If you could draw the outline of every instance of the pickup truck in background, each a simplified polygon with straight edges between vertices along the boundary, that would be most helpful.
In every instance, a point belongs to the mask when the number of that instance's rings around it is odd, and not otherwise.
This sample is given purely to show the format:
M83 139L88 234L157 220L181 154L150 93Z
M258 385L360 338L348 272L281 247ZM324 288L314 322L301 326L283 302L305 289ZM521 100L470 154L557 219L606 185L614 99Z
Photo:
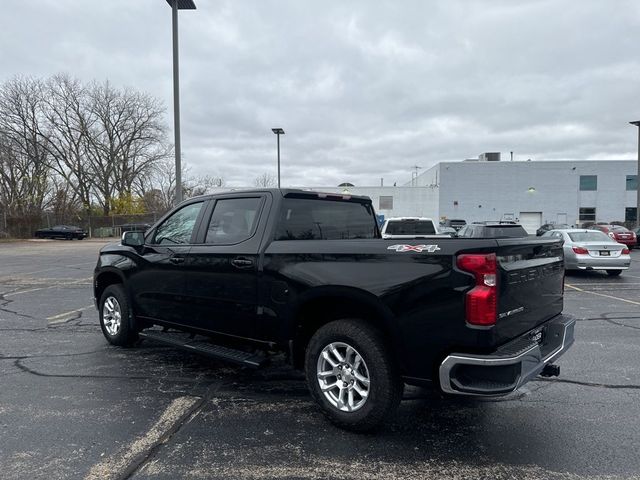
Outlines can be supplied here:
M439 234L437 227L431 218L421 217L394 217L386 220L382 226L381 233L383 239L408 239L425 238Z
M557 375L560 369L552 363L573 344L574 319L563 314L563 253L561 240L541 238L482 239L445 237L410 240L382 240L370 198L295 190L264 189L190 198L168 213L146 232L125 232L121 243L102 248L94 274L94 294L103 334L111 344L125 346L146 338L253 367L261 366L272 353L284 352L295 367L304 369L310 393L329 420L342 427L363 432L375 428L392 414L401 400L404 384L430 386L450 394L485 396L506 395L537 375Z

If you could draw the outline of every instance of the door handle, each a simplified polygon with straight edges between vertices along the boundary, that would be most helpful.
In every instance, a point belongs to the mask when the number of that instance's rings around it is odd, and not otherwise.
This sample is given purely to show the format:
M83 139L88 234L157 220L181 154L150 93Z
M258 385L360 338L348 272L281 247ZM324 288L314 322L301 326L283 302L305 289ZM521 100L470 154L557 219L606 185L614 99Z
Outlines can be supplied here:
M239 257L239 258L232 259L231 264L237 268L249 268L253 265L253 261L250 259Z
M185 258L181 256L173 256L169 258L169 261L174 264L180 264L185 262Z

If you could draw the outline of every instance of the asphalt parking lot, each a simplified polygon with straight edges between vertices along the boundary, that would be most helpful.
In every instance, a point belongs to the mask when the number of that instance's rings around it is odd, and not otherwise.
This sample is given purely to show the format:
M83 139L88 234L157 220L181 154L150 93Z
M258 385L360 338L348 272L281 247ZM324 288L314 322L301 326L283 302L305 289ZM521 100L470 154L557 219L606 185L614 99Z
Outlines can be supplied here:
M451 399L428 391L408 389L396 419L377 434L359 435L338 430L324 420L310 399L302 376L277 359L268 367L256 371L228 365L146 341L131 350L109 346L102 337L92 299L91 276L101 241L29 241L0 244L0 476L4 479L51 479L300 478L518 478L570 479L587 478L640 478L640 249L632 252L632 268L615 279L596 272L567 275L565 311L579 317L574 348L558 362L562 371L559 379L533 381L511 397L494 400Z

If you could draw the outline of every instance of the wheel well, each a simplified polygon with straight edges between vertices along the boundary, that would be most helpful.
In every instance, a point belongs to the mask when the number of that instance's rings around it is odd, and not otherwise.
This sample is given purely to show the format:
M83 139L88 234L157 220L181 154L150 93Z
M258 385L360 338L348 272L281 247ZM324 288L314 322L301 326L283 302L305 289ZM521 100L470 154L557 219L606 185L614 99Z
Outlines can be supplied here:
M118 284L122 284L123 282L121 277L115 273L111 272L104 272L98 276L95 282L95 297L97 302L99 302L103 292L109 285Z
M334 296L323 296L306 302L299 310L294 320L295 332L292 348L292 363L295 368L303 368L306 347L314 333L326 323L343 318L357 318L365 321L381 331L382 337L390 348L394 348L391 333L380 310L367 302L346 297Z

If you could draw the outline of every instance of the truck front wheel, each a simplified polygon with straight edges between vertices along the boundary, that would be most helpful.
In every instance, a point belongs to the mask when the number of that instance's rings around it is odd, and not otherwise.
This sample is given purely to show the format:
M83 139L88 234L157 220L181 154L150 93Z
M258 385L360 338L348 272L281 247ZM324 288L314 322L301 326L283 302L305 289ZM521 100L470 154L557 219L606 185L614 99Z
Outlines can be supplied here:
M402 397L403 385L392 357L379 331L362 321L355 319L343 319L328 323L322 327L313 335L306 350L305 367L307 381L311 394L329 420L340 427L356 431L368 431L376 428L394 413Z
M130 346L137 340L138 336L136 331L132 328L130 320L130 310L126 294L121 284L113 284L106 287L100 299L99 306L99 316L102 332L109 343L120 346Z

